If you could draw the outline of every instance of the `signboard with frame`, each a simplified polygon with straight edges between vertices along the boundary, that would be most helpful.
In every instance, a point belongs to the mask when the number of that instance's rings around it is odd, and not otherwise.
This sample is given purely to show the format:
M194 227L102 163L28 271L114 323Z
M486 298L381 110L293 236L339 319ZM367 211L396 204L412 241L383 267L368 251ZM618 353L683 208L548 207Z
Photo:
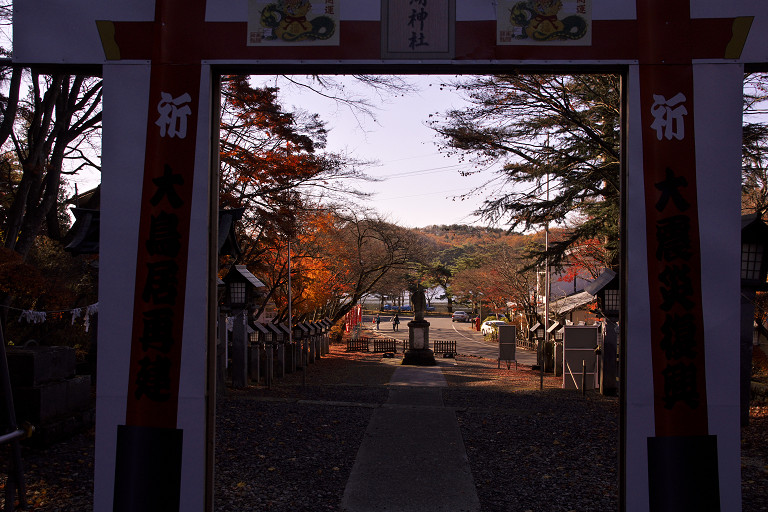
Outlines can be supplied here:
M516 353L516 325L499 325L498 328L499 356L498 361L500 366L501 362L503 361L507 363L507 368L509 369L513 360L517 368Z
M597 357L595 351L598 345L598 326L584 326L564 325L563 330L563 389L582 390L582 382L583 372L587 372L583 390L590 390L596 388L597 370Z

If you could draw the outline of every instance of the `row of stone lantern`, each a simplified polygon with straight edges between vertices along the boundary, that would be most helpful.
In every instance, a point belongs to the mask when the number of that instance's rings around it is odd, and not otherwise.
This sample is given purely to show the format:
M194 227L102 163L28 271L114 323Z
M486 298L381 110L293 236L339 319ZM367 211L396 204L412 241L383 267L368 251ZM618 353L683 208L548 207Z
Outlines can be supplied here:
M249 381L258 382L263 379L268 386L273 379L302 368L328 353L328 335L332 323L326 319L316 322L299 322L289 328L285 323L255 322L250 318L259 300L263 299L264 284L243 265L234 265L220 281L219 298L221 314L221 323L225 324L224 315L232 316L233 331L230 357L232 361L231 374L233 387L245 387ZM224 386L226 348L220 345L219 386ZM222 329L219 336L220 340L226 339L226 330Z
M540 344L544 343L543 351L537 351L543 359L543 361L538 361L539 366L543 364L544 372L557 371L557 368L553 368L553 364L557 367L557 358L555 353L557 348L558 343L562 344L563 332L563 325L558 321L553 321L547 330L541 322L536 322L530 329L531 342L532 340L537 348Z
M617 390L616 378L618 374L617 355L618 331L616 327L620 312L620 282L618 274L613 270L605 269L601 275L596 279L585 286L583 290L596 299L599 313L604 319L599 324L598 346L596 347L596 355L600 359L599 368L600 391L604 394L615 394ZM541 352L543 361L539 361L545 371L552 371L559 376L563 370L562 366L564 351L565 324L560 321L552 321L546 330L542 324L538 323L532 327L532 337L539 343L545 343Z
M248 376L252 382L259 382L263 380L266 385L271 385L274 380L314 362L329 352L329 333L332 325L330 321L325 319L317 322L301 322L294 325L291 330L285 323L272 323L250 322ZM243 379L236 381L233 375L233 386L238 387L244 386Z
M291 337L291 331L285 323L276 324L267 322L267 323L254 322L250 323L251 328L250 339L251 343L285 343L292 339L295 342L301 342L311 340L320 340L327 337L332 324L329 320L325 319L315 322L301 322L294 325L292 331ZM318 348L316 356L326 355L327 351L323 350L321 354ZM311 342L308 345L311 351Z

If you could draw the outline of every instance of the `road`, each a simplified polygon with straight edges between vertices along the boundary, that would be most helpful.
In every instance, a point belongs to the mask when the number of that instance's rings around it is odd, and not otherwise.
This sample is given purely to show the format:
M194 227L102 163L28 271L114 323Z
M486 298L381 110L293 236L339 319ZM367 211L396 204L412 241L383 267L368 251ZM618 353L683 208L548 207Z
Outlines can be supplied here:
M493 359L497 359L499 352L498 342L492 341L486 341L478 331L474 330L471 323L452 322L450 317L427 317L426 319L430 324L429 334L430 340L438 340L457 341L457 353ZM399 316L400 322L398 331L393 331L390 315L381 315L380 331L382 335L402 340L408 340L408 330L407 323L412 320L414 316ZM516 348L516 358L518 363L528 365L536 365L536 354L532 351ZM366 329L376 330L372 317L366 315L363 319Z

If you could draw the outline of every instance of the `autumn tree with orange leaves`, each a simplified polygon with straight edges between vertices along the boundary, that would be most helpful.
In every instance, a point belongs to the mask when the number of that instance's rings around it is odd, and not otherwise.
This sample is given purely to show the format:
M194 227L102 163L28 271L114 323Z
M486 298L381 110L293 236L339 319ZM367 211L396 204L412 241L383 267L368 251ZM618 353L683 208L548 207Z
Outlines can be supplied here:
M471 301L475 307L481 302L489 311L503 313L521 312L528 316L535 315L535 304L532 292L536 286L536 271L525 268L529 262L526 256L532 242L532 238L515 235L507 235L479 248L471 256L464 258L456 268L452 286L455 292L460 298Z
M244 76L226 76L222 84L220 155L220 203L222 208L245 208L241 231L244 253L240 260L266 284L268 290L260 310L270 301L278 307L278 321L287 317L288 283L288 241L291 241L292 310L297 318L318 315L340 318L392 268L405 264L413 246L411 233L364 212L362 208L353 210L338 206L342 200L348 204L350 198L365 198L364 194L350 185L352 181L367 179L361 169L365 164L342 155L324 152L326 128L316 115L299 112L287 112L280 106L278 89L270 87L255 87Z
M325 240L328 250L329 262L344 293L329 304L328 315L335 319L340 318L365 296L369 293L391 272L412 267L411 263L421 249L420 238L415 232L387 222L379 217L361 214L352 209L335 211L335 232L327 232Z
M246 76L235 75L223 77L221 90L220 161L220 202L222 207L246 207L245 221L257 229L272 225L287 233L291 231L292 215L296 211L313 208L343 196L362 198L366 196L351 185L351 181L368 179L361 169L365 164L338 154L324 152L326 131L322 121L314 114L284 111L278 100L278 89L253 87Z
M407 267L413 255L418 249L417 236L411 231L386 222L371 215L362 215L338 208L333 211L320 211L306 210L297 215L291 249L292 312L296 319L311 319L327 317L333 320L340 319L388 274ZM247 258L251 271L258 274L269 290L266 299L278 306L277 321L287 320L288 288L287 237L262 238L261 244L252 248L261 255L255 259Z

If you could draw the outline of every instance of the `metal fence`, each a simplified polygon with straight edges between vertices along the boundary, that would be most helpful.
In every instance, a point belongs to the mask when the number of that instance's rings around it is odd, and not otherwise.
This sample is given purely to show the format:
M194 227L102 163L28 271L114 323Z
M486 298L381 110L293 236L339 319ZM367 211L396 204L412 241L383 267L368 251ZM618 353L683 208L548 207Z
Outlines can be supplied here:
M347 339L346 345L346 352L369 352L369 338L365 337L359 337L357 338L351 338Z
M399 340L393 338L389 338L381 339L373 338L373 353L397 353L398 349ZM405 346L405 342L403 342L403 346Z
M457 352L456 345L456 341L448 341L436 340L432 342L433 348L433 352L437 354L442 354L446 357L455 357Z
M531 350L536 350L537 346L537 342L535 336L518 336L516 339L516 346L519 348Z
M398 348L402 343L402 352L404 353L408 347L408 341L403 341L392 338L376 338L360 337L356 339L352 338L347 339L346 344L346 352L371 352L371 344L373 347L372 353L398 353ZM434 353L441 354L445 357L453 357L457 354L456 341L438 340L432 341L432 349Z

